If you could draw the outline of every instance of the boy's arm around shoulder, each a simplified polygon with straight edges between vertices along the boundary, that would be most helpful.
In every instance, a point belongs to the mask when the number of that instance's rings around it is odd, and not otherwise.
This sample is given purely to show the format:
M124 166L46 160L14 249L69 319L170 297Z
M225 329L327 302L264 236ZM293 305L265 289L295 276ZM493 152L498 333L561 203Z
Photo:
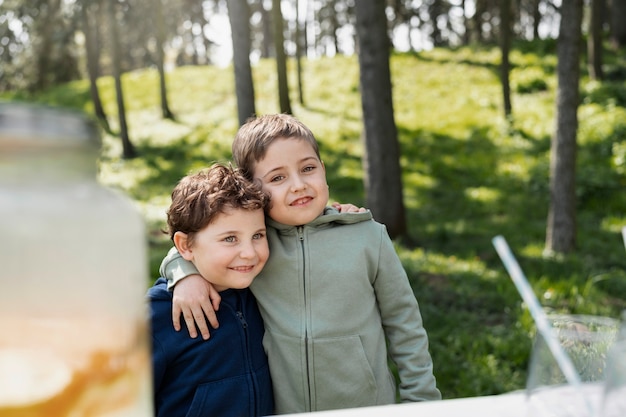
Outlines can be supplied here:
M209 325L214 328L220 327L215 311L219 310L220 295L210 283L202 278L193 263L184 259L175 247L172 247L160 265L159 273L168 281L168 290L173 291L172 310L172 322L174 327L178 332L181 328L180 319L182 315L191 338L196 338L198 329L205 340L210 337Z
M172 291L176 284L185 277L199 273L193 263L184 259L180 254L175 246L170 249L160 265L159 274L167 280L167 286L168 290Z
M389 352L392 358L397 365L400 379L399 389L401 401L406 402L434 400L441 400L441 394L436 386L436 382L433 372L433 363L429 351L428 337L424 327L418 303L405 271L397 254L392 241L389 237L385 227L381 225L381 230L378 269L374 287L384 329L389 342Z

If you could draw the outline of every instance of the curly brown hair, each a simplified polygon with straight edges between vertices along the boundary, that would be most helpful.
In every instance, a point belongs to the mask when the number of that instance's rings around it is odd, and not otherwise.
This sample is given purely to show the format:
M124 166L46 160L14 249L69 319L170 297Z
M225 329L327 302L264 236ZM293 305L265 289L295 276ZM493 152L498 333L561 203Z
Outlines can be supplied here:
M260 186L247 180L239 169L234 168L229 164L216 163L209 168L183 177L174 189L171 196L172 202L167 212L168 233L173 241L174 234L179 231L188 234L188 239L193 243L193 236L213 221L219 213L224 213L226 209L265 210L269 203L269 197L262 191Z

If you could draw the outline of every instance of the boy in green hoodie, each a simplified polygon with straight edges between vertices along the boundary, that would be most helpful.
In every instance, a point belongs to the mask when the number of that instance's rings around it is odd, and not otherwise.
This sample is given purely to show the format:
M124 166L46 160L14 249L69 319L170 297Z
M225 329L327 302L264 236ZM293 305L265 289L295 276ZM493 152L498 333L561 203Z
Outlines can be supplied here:
M433 374L432 360L428 350L428 341L417 302L404 270L384 226L374 221L370 212L342 213L327 205L329 196L324 167L315 138L308 128L292 116L277 113L252 119L241 127L233 141L233 158L246 177L260 183L271 199L266 223L270 254L267 264L250 287L257 300L265 325L264 347L268 355L273 384L276 412L280 414L390 404L397 402L395 381L386 358L391 357L398 369L400 400L404 402L442 399ZM163 261L160 272L174 285L175 321L181 310L189 318L206 327L204 313L215 307L205 295L198 299L197 294L207 294L207 285L192 265L180 257L174 247Z

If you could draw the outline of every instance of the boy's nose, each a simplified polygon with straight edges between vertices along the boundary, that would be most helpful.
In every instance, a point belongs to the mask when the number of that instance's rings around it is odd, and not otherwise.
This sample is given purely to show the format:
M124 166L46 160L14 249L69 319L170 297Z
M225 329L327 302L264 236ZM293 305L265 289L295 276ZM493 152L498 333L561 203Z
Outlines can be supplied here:
M240 253L240 257L245 258L252 258L256 256L256 252L254 246L250 243L244 243L241 247Z
M306 182L302 180L303 179L298 176L293 176L292 178L291 187L292 191L298 191L303 189L306 188Z

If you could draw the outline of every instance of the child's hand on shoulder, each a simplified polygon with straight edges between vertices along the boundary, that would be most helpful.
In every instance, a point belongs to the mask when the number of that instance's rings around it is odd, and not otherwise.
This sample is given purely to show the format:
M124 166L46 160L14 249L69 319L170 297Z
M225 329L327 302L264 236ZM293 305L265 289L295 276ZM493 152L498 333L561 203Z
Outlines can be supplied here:
M362 207L360 208L352 204L341 204L338 202L334 202L333 204L332 202L332 207L336 209L341 213L356 213L365 212L368 210Z
M182 315L190 335L193 338L197 337L197 330L200 330L203 339L207 340L210 336L208 325L216 329L219 325L215 312L219 309L219 305L221 298L217 290L207 281L199 275L195 274L184 278L175 285L173 292L172 315L173 325L176 331L180 331L181 327L180 319Z

